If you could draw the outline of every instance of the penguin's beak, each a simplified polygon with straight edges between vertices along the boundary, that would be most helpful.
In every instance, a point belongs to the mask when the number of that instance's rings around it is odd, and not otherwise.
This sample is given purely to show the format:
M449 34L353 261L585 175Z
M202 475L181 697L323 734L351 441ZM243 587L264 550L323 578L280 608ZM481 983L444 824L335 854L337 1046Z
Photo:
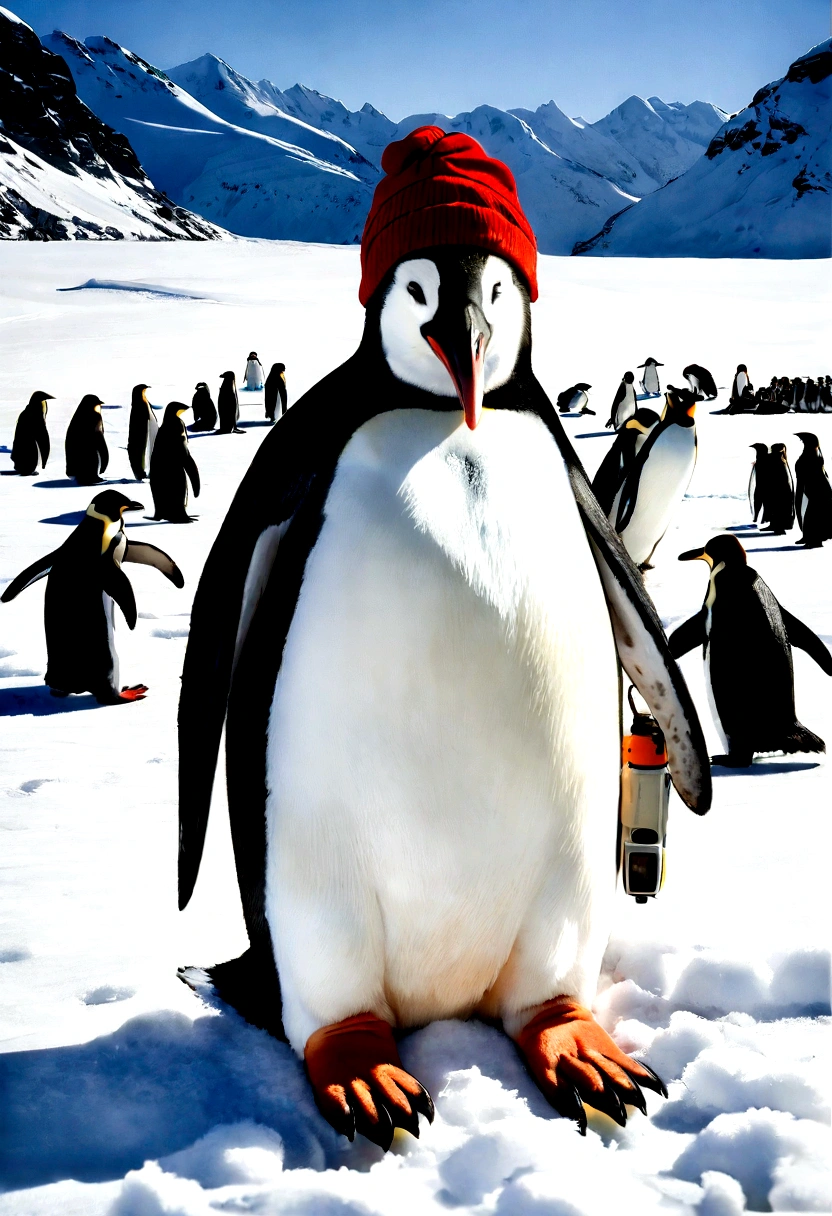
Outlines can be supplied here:
M678 561L706 560L711 565L711 560L704 548L700 548L684 552L678 556Z
M144 508L143 504L137 501L130 501L129 504L121 510L126 511L143 510Z
M456 310L440 306L433 318L422 327L421 333L448 372L455 387L462 407L466 424L473 431L480 421L484 391L484 361L486 349L491 336L491 328L478 304L469 300L461 316Z

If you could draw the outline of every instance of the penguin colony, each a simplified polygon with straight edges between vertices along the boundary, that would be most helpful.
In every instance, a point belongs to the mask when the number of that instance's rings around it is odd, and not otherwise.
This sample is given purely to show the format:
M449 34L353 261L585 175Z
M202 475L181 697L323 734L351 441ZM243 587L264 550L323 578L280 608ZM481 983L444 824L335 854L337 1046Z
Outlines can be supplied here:
M390 1148L395 1127L419 1135L419 1115L434 1116L430 1094L401 1065L394 1033L440 1018L480 1015L502 1023L551 1106L585 1130L588 1105L625 1124L629 1105L645 1111L643 1088L667 1095L653 1070L620 1051L589 1011L609 930L620 766L620 664L666 733L671 777L683 801L699 815L710 808L710 766L696 712L675 659L700 645L725 751L712 762L747 766L758 751L822 751L825 744L796 719L790 647L800 646L831 676L832 658L819 638L780 604L729 535L679 557L706 561L710 580L703 608L667 640L637 567L648 568L690 481L696 458L695 405L718 396L713 376L696 363L683 369L688 388L660 387L657 359L644 360L638 398L633 371L625 372L609 413L614 440L590 487L558 415L592 414L585 380L569 386L552 405L531 369L531 304L537 296L535 244L508 170L466 135L424 126L388 148L361 248L365 330L358 351L286 412L285 367L249 355L242 387L264 393L266 420L283 422L260 446L204 567L194 602L180 705L180 907L187 906L198 876L223 728L231 832L250 949L208 971L216 990L251 1021L288 1041L304 1062L318 1108L337 1130ZM123 562L151 564L179 588L183 577L167 553L126 538L123 515L143 505L104 489L65 544L18 575L1 596L6 603L44 576L49 685L56 696L89 690L104 705L140 700L146 686L119 687L112 604L134 625L137 608ZM758 445L749 493L752 514L780 534L798 518L807 548L832 536L832 495L816 436L805 433L793 485L784 444ZM159 428L142 383L132 393L128 456L135 479L149 477L156 518L188 523L188 491L201 491L178 401L169 403ZM99 483L109 463L99 398L83 399L66 435L67 473L85 486ZM38 391L19 418L12 457L16 472L29 476L49 459L45 392ZM228 371L215 404L205 381L195 385L191 430L241 434L236 375ZM396 197L430 211L417 241ZM464 193L453 182L463 165Z

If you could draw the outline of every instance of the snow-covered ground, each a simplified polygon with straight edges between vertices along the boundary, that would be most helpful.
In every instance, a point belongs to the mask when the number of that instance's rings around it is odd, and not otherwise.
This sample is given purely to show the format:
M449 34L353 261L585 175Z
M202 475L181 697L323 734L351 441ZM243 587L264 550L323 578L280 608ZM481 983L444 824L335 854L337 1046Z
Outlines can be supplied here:
M349 1147L318 1117L299 1064L287 1048L181 985L176 966L230 958L245 946L221 793L216 799L202 874L188 911L176 912L176 702L191 596L224 511L264 431L261 394L241 394L246 436L194 436L191 447L203 478L198 522L186 527L129 517L134 534L171 552L186 576L181 592L144 566L129 567L141 617L133 634L117 623L123 682L149 684L149 698L132 706L99 708L86 696L55 702L43 685L42 583L0 609L0 760L2 1081L0 1111L0 1213L135 1216L202 1216L213 1211L324 1216L408 1216L454 1211L470 1216L601 1216L652 1212L734 1216L742 1211L830 1211L822 1174L827 1157L828 935L829 782L824 756L761 759L749 772L716 771L714 809L698 820L673 799L666 889L645 907L620 894L596 1010L624 1048L641 1051L670 1084L667 1103L648 1094L649 1119L634 1113L625 1131L593 1113L586 1141L546 1106L505 1038L481 1024L440 1023L413 1034L403 1044L404 1063L434 1092L438 1118L417 1143L401 1132L387 1158L362 1139ZM144 380L153 403L190 399L195 383L243 366L248 350L286 363L291 401L352 351L361 332L357 249L239 242L206 245L0 244L0 443L8 454L16 415L35 388L49 391L53 456L44 474L20 480L1 454L0 584L65 539L92 495L63 476L63 434L71 412L86 391L103 397L113 482L150 507L149 489L130 482L125 443L130 387ZM621 374L653 354L672 383L690 361L710 367L721 387L744 361L756 385L773 376L831 373L827 263L542 258L540 300L533 310L536 369L550 395L579 380L588 380L597 417L565 420L581 457L593 473L610 441L602 426ZM784 604L832 644L832 550L803 551L751 528L745 494L753 442L784 440L794 461L797 429L813 429L832 453L832 418L715 416L724 394L699 410L700 458L688 497L647 581L667 627L695 612L705 592L704 566L676 564L676 555L728 527L738 529L753 562ZM832 742L832 682L801 652L795 652L798 716ZM714 748L698 655L683 661ZM133 287L61 292L92 280Z

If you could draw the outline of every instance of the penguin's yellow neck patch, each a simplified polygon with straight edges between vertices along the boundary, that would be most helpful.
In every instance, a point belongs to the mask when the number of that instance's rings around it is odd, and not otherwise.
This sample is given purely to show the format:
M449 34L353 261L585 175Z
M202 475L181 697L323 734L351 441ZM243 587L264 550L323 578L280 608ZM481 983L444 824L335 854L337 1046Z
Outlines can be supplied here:
M91 517L101 520L105 525L103 529L101 553L103 555L107 550L112 541L123 528L123 520L120 518L114 521L107 516L96 511L92 503L88 508L86 514Z

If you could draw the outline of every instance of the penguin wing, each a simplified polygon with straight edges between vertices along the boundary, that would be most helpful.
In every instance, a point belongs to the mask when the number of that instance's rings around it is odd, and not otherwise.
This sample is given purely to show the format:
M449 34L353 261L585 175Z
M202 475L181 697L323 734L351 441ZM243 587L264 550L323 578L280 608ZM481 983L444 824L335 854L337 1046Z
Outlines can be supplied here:
M118 604L130 629L135 629L137 617L137 611L134 593L130 581L121 569L108 557L103 562L102 590Z
M37 434L37 443L41 457L42 467L45 468L47 464L51 449L48 431L45 422L42 422Z
M625 386L623 380L619 386L614 398L611 408L611 412L609 420L605 425L607 427L614 427L616 424L616 414L618 407L623 400L625 395Z
M790 645L804 650L821 668L828 675L832 675L832 655L821 639L804 623L790 613L783 606L779 605L782 618Z
M592 489L606 515L611 510L615 497L625 478L630 455L626 450L631 433L623 429L617 435L614 442L602 461L592 482Z
M622 667L647 703L665 734L672 782L685 804L699 815L710 809L712 795L710 762L705 739L690 692L672 654L660 620L634 564L596 498L580 462L555 411L538 382L536 410L555 438L567 470L570 483L594 556L605 593L618 654Z
M699 645L705 645L707 638L705 627L707 610L704 608L677 628L668 638L668 645L674 658L679 658L688 653Z
M200 479L197 466L189 451L185 450L184 469L191 483L195 497L199 497L200 491Z
M56 550L39 559L19 574L8 586L0 598L0 602L9 603L25 589L49 574L51 568L58 551Z
M106 469L109 463L109 452L105 437L102 429L96 434L96 446L99 454L100 464L100 472L103 473Z
M200 866L220 743L236 662L245 659L245 643L262 596L271 586L279 602L280 618L264 639L278 667L306 560L317 539L323 504L341 449L365 417L341 408L345 380L364 376L365 370L358 353L312 388L290 412L278 431L272 431L260 446L234 498L206 562L193 603L179 709L179 904L183 909L191 897ZM292 590L279 588L272 572L278 550L292 553ZM261 663L251 678L270 705L273 689ZM293 529L292 539L285 535L299 509L309 504L310 526ZM370 395L363 404L368 418L377 412Z
M753 520L756 521L758 508L756 505L756 484L757 480L756 467L756 462L752 465L748 487L748 497L749 507L751 511Z
M129 540L122 561L148 565L156 568L178 588L182 588L184 584L184 577L172 558L159 548L147 543Z

